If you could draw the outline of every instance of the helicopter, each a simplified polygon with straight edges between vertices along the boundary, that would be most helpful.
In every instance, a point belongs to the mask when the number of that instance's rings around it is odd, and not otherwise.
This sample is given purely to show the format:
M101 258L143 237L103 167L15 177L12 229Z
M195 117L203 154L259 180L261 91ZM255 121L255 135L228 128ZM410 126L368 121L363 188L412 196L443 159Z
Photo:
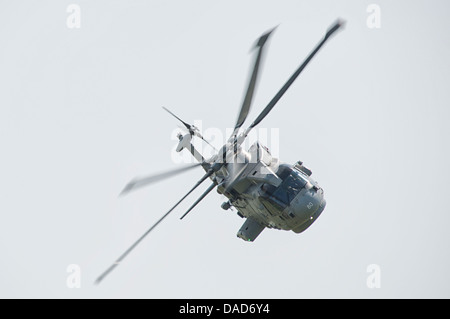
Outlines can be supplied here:
M300 161L293 164L284 163L270 153L269 149L257 141L246 151L242 146L250 131L254 128L265 118L311 60L331 36L346 23L339 18L327 31L325 35L248 128L240 132L249 112L258 78L259 69L267 41L276 27L263 34L256 42L252 51L256 51L253 61L253 66L243 101L232 133L224 145L206 160L191 142L195 136L209 144L197 127L186 122L164 107L163 108L185 126L187 134L178 134L179 141L175 151L180 152L184 150L189 151L198 163L154 175L135 178L128 183L119 195L124 195L137 189L201 166L206 172L187 193L177 202L115 261L111 266L98 277L95 283L99 283L159 224L188 196L207 179L211 181L210 185L180 218L182 219L214 189L229 199L220 206L225 210L236 209L237 215L246 220L237 233L237 237L252 243L265 228L290 231L301 233L313 224L325 209L326 203L323 190L311 176L313 172Z

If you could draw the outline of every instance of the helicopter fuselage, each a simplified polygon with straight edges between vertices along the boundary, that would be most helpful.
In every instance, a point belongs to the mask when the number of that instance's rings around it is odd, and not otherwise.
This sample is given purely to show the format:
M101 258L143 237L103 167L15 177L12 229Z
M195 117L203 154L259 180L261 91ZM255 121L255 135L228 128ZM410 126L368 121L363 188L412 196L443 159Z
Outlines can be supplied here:
M254 241L259 234L266 228L285 230L300 233L307 229L320 215L324 209L326 204L323 190L311 176L312 172L299 161L293 165L283 163L271 155L267 148L256 142L246 152L239 148L227 154L226 164L210 178L218 183L217 192L226 196L229 200L221 205L226 210L232 207L236 208L238 216L247 219L236 235L246 241ZM192 144L189 150L194 154L198 154ZM214 157L211 162L218 161Z
M107 269L97 278L96 283L100 283L134 248L186 198L206 180L211 179L212 183L181 217L181 220L216 187L219 194L225 195L228 199L221 207L227 210L232 207L236 208L239 216L246 219L236 235L246 241L254 241L265 228L288 230L300 233L307 229L320 216L326 205L323 191L311 177L311 171L299 161L293 165L282 163L271 155L268 149L256 142L246 151L242 151L242 146L249 133L265 118L328 39L345 24L339 18L327 31L322 39L247 128L239 134L249 113L257 81L265 44L275 28L263 34L256 42L252 51L255 52L251 74L232 134L227 141L211 158L207 159L191 144L192 137L196 136L214 148L202 135L198 128L186 122L164 107L165 110L182 123L188 131L186 135L178 134L179 141L176 152L187 148L199 163L158 174L133 179L124 188L120 195L197 167L202 166L206 172L186 194L180 199L140 237Z

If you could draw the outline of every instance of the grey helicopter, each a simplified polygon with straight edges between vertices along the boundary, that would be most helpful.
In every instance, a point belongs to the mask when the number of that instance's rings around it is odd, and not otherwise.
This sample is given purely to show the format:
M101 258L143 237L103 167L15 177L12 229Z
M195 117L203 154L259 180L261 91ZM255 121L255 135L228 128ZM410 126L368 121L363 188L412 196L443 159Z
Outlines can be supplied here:
M175 151L180 152L184 150L189 151L198 163L154 175L135 178L128 183L120 194L123 195L140 188L201 166L206 172L195 185L115 261L112 265L97 278L96 283L99 283L160 223L188 196L207 179L211 181L210 185L180 218L181 220L214 189L229 200L220 205L224 210L237 209L237 215L245 219L236 236L248 242L254 241L265 228L302 233L316 221L326 206L323 190L311 176L313 172L300 161L293 164L284 163L270 153L269 149L257 141L246 151L241 147L249 132L265 118L311 60L332 35L344 25L344 21L338 19L327 31L325 35L248 128L239 133L249 113L267 40L276 28L268 31L257 40L253 50L257 52L254 56L252 71L233 132L224 145L210 158L205 159L192 143L193 137L197 137L208 143L198 128L184 121L169 110L162 107L184 125L188 132L184 134L178 133L179 141Z

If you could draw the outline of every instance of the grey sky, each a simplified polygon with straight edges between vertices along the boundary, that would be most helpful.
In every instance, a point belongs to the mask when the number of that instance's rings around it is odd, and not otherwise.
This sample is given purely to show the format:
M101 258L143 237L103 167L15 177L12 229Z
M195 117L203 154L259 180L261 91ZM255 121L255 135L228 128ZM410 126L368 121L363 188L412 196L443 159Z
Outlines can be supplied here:
M339 1L106 1L2 1L0 5L0 135L1 155L0 166L0 246L1 250L0 297L106 298L111 297L175 298L275 298L346 297L374 298L450 297L450 252L448 193L449 163L450 39L447 34L450 29L448 1ZM203 129L233 127L242 98L251 59L250 48L262 33L279 24L271 39L248 123L253 120L339 16L347 21L345 29L328 42L259 127L279 129L280 160L291 163L302 159L324 190L328 205L318 221L302 234L266 229L254 243L246 243L235 236L244 220L219 207L224 198L213 191L183 222L178 219L207 186L201 187L169 217L98 287L92 285L94 279L202 176L200 169L118 199L117 195L132 177L177 167L170 157L175 141L170 138L178 123L160 107L165 106L190 123L202 119ZM373 2L381 7L381 29L371 29L366 26L367 6ZM81 29L69 29L66 24L68 5L74 3L81 7ZM81 288L68 289L66 266L77 263L81 268ZM366 283L370 263L381 266L381 288L369 289Z

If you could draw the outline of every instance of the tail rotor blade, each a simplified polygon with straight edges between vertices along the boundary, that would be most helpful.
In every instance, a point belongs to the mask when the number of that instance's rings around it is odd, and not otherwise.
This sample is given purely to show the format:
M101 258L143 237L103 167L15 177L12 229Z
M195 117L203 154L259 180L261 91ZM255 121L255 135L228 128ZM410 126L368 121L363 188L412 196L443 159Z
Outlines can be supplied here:
M211 147L215 150L216 150L214 146L209 143L201 134L199 130L195 126L188 123L184 121L177 116L172 112L165 107L161 107L165 110L170 114L181 122L187 129L191 135L191 136L194 135L200 138L204 141Z
M187 123L181 119L173 113L170 110L163 106L162 108L165 110L174 117L178 120L190 131L191 131L191 125Z

